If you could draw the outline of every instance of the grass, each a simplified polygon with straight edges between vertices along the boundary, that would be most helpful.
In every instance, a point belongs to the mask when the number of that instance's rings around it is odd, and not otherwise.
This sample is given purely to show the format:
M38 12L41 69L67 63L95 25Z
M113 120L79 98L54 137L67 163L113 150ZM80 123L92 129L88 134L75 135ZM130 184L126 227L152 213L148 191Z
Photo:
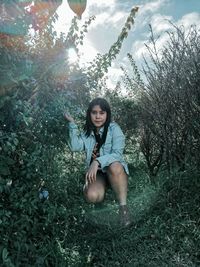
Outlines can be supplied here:
M130 178L129 205L134 221L133 226L127 229L120 229L117 223L117 206L113 196L110 190L104 203L97 207L86 204L82 206L84 211L82 216L77 216L76 223L72 226L74 234L67 238L63 243L64 249L68 248L71 252L71 258L76 257L76 261L70 266L92 266L96 267L125 266L135 267L156 266L180 266L195 267L200 266L200 252L199 205L199 185L197 177L193 178L184 174L177 174L172 178L164 180L165 176L158 177L157 184L153 186L149 183L147 178L144 173L139 172Z
M13 220L13 226L4 232L4 248L2 254L4 261L3 267L50 267L128 267L158 267L196 267L200 266L200 206L200 187L199 174L190 172L174 173L170 178L165 174L160 174L157 178L156 183L152 185L146 173L141 170L134 170L129 178L129 186L128 203L134 223L130 228L124 229L120 228L118 222L118 207L113 192L109 188L104 203L97 205L88 204L83 200L82 189L82 176L79 171L73 172L73 176L59 180L54 180L54 186L57 190L49 188L50 198L43 203L38 203L37 210L29 214L29 206L27 202L27 211L23 208L23 214L13 210L17 220ZM26 218L33 221L33 225L26 230L28 226Z

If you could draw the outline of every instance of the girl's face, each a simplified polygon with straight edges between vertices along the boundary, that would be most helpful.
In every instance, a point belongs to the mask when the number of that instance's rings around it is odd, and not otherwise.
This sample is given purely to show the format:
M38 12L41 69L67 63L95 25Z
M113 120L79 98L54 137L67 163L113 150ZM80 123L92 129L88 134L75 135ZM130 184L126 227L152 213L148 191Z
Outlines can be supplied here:
M100 106L99 105L95 105L92 109L91 114L90 112L91 120L94 126L98 129L99 129L103 126L106 121L107 116L107 112L102 110Z

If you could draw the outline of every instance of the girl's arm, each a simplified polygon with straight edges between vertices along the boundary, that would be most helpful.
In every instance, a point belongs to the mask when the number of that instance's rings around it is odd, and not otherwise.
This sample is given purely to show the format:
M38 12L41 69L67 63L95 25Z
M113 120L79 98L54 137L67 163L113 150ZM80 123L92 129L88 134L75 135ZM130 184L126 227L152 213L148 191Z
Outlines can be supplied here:
M64 114L64 118L68 121L69 135L68 146L69 144L70 149L72 152L83 151L84 149L84 145L83 138L79 133L78 128L74 121L74 120L69 114L65 113Z

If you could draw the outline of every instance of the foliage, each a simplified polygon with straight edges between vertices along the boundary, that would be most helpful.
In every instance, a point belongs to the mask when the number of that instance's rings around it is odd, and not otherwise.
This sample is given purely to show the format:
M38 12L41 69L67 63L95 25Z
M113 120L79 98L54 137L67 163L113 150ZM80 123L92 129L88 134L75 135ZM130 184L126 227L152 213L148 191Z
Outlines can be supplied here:
M191 165L199 166L199 157L197 152L199 148L199 79L200 64L199 63L199 33L195 26L191 26L190 31L186 32L183 27L178 28L173 24L173 30L167 33L169 38L162 50L158 50L156 41L152 28L150 43L147 47L150 60L145 59L145 63L143 70L146 81L146 85L142 82L136 66L135 66L133 58L129 57L133 70L133 77L131 77L124 71L125 86L132 90L132 97L137 97L139 103L141 127L140 136L141 149L146 159L150 175L155 176L158 172L161 166L170 172L174 167L178 167L183 170Z
M68 184L69 173L74 170L73 156L67 147L67 128L62 113L67 109L79 118L82 108L88 100L88 89L81 78L74 83L74 79L82 73L78 65L70 66L67 57L62 56L66 54L65 50L72 46L77 50L78 41L82 42L83 37L92 19L85 23L79 39L77 35L78 27L74 18L68 36L61 35L55 42L56 34L51 27L32 39L32 47L28 54L24 51L12 51L2 46L0 52L3 57L1 63L1 72L4 76L6 82L1 85L0 112L0 171L1 213L0 225L2 234L0 252L2 266L53 266L65 264L69 259L59 259L59 252L56 238L66 235L70 213L66 208L74 206L69 201L68 194L77 183ZM49 192L49 197L56 200L52 203L46 199L39 199L39 193L44 186ZM57 227L60 223L67 226L62 231ZM74 89L79 85L79 92Z
M88 68L88 72L89 82L91 86L91 88L95 91L102 90L103 88L103 84L101 84L101 80L108 71L108 69L111 65L112 62L116 57L120 51L121 48L124 40L128 35L128 33L134 23L134 18L139 9L138 7L134 7L131 11L121 31L121 32L118 37L116 42L111 46L108 52L103 55L97 54L96 58L93 61Z
M129 78L124 69L126 86L128 97L121 95L120 83L114 92L103 91L111 104L114 118L119 122L128 138L126 153L129 163L131 174L129 178L129 205L135 224L129 229L119 229L116 199L109 188L104 204L98 206L90 205L81 197L84 180L84 170L82 154L71 153L67 146L67 128L63 118L63 111L67 110L76 117L80 126L83 120L83 112L90 98L94 93L91 81L99 83L111 62L116 56L133 21L128 19L118 41L111 48L107 54L97 57L94 65L88 70L83 70L77 64L71 65L65 52L71 46L78 52L78 46L82 44L87 29L93 19L92 17L80 30L75 18L72 23L68 36L62 35L56 39L56 34L51 27L33 38L29 54L13 51L0 47L0 52L3 57L1 64L1 74L10 73L10 83L3 84L0 99L0 174L1 212L0 221L1 243L0 247L1 263L2 267L23 266L53 266L57 267L70 266L167 266L199 266L199 193L198 170L191 168L184 172L173 172L170 178L166 172L159 172L154 186L147 175L137 142L142 136L140 119L142 119L142 126L146 125L144 133L150 132L158 146L149 146L158 154L160 140L150 126L160 130L159 120L154 120L155 124L150 124L149 120L154 103L149 93L158 80L152 80L152 86L143 91L144 84L130 54L129 58L133 69L133 77ZM196 140L198 121L197 113L193 112L195 121L192 140ZM194 112L198 110L199 102L195 91L192 95ZM48 191L50 198L40 197L42 190ZM97 79L93 75L97 69L101 70ZM131 12L131 19L137 10ZM157 154L153 154L150 164ZM148 113L145 108L148 102ZM18 66L23 66L18 72ZM139 164L135 158L137 154ZM196 149L199 143L195 143ZM194 49L198 48L198 43Z
M83 162L82 156L72 154L67 147L67 127L62 115L66 109L77 119L78 125L82 123L84 111L90 99L90 85L87 81L89 72L80 68L78 64L71 64L66 52L70 48L74 48L77 54L90 24L94 20L93 16L79 29L76 18L72 20L72 25L67 35L58 36L51 25L31 38L27 42L27 50L10 50L1 43L0 52L2 56L1 67L1 73L4 77L4 82L1 81L0 116L0 168L1 218L0 222L1 238L0 254L2 266L68 266L76 266L83 261L79 253L79 247L73 244L74 232L84 218L84 210L83 205L80 201L80 194L83 183L82 177L84 172L83 163L77 166L77 162ZM49 199L40 194L48 191Z

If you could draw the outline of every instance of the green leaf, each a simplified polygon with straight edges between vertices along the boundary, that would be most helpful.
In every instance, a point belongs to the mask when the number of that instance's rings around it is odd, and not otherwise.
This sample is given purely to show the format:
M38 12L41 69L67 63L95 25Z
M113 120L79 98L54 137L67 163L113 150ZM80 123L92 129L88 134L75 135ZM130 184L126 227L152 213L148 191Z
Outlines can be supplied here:
M0 156L0 166L14 165L15 163L15 161L11 158L7 156Z
M8 253L7 248L4 248L2 252L2 258L3 262L6 262L8 257Z
M8 166L1 166L1 163L0 166L0 175L9 175L10 174L10 170L9 170Z

